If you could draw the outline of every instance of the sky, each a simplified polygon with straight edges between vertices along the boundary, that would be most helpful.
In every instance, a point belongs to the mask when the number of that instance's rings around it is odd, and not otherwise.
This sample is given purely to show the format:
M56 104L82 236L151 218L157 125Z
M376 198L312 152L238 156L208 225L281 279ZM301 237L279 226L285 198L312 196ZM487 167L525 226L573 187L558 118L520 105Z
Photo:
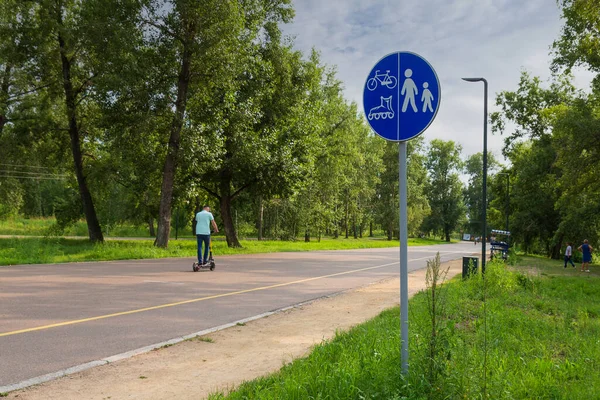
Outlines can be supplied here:
M427 141L436 138L458 142L463 147L463 156L483 151L483 83L465 83L460 77L485 77L489 83L489 112L495 111L496 92L516 90L522 70L545 79L550 79L551 43L560 36L562 24L556 0L294 0L296 15L294 22L284 26L284 32L294 38L295 47L307 54L313 48L319 51L323 62L337 68L337 77L344 83L346 99L357 103L362 111L362 94L365 81L375 63L385 55L397 51L411 51L424 57L435 69L441 84L441 105L435 120L423 134ZM503 136L492 134L488 125L488 149L502 162ZM585 71L575 71L575 86L585 89L593 76Z

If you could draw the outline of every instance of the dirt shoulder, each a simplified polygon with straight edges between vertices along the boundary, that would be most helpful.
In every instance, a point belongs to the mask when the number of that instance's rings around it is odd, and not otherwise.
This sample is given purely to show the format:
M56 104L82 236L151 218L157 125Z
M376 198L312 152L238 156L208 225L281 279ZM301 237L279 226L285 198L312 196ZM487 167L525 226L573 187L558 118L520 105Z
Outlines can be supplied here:
M337 330L346 330L375 316L385 309L398 305L399 299L399 279L395 278L313 302L248 323L243 326L237 326L111 364L91 369L30 388L9 393L8 399L31 400L76 400L139 399L149 400L170 399L203 399L213 392L234 387L245 381L276 371L291 360L308 354L312 346L333 337ZM425 269L409 273L409 296L425 288ZM450 267L449 278L461 273L461 259L443 264L444 268Z

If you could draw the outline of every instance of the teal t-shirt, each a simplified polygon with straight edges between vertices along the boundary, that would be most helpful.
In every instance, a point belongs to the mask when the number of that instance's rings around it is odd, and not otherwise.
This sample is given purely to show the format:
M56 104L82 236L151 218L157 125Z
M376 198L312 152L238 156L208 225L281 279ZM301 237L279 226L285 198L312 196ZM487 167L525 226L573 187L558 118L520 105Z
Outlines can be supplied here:
M214 219L213 215L209 212L204 210L196 214L196 222L197 220L196 229L196 234L198 235L202 234L203 235L210 235L211 231L210 230L210 224Z

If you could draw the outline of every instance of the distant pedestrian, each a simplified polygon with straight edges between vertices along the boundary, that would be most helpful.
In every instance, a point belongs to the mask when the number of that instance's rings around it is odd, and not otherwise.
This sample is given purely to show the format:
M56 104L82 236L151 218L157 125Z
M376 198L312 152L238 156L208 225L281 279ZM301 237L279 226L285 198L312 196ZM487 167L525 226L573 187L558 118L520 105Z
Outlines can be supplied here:
M572 260L572 243L568 242L567 241L567 245L564 256L564 268L567 268L567 264L569 261L573 268L575 268L575 265Z
M582 245L578 247L578 250L582 252L582 267L581 271L590 272L589 267L589 263L590 263L592 259L591 254L593 252L593 248L589 244L588 240L586 239Z

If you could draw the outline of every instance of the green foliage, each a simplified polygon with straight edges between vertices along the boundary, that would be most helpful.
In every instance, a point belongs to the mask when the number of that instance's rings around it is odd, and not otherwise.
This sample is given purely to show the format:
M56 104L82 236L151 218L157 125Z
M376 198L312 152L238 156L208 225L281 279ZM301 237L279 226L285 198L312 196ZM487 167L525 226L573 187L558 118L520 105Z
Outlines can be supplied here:
M13 217L18 214L23 204L24 189L19 184L17 180L8 178L0 180L0 218Z
M425 146L423 138L419 137L407 143L407 219L409 236L418 236L421 232L422 223L431 211L426 191L429 183L425 163L426 158L423 152ZM380 180L376 190L376 196L373 200L376 205L377 220L388 234L388 238L397 237L399 214L399 200L398 196L399 186L399 163L399 148L397 143L387 141L384 146L383 159L383 169Z
M307 240L325 237L377 235L384 230L390 239L397 236L398 206L398 147L373 135L356 105L346 100L335 69L322 63L317 52L305 53L295 50L293 39L283 36L280 25L291 21L294 13L291 0L245 0L236 2L175 0L63 0L0 0L0 159L0 218L56 216L57 222L51 233L88 232L96 241L125 225L149 228L142 236L157 236L157 244L166 245L169 227L179 226L189 233L194 212L203 204L210 204L231 245L237 245L237 229L243 228L242 236L259 236L294 240L303 234ZM421 225L430 212L423 138L408 144L408 234L421 235ZM81 229L77 222L83 216L90 222L89 229Z
M433 260L427 260L426 285L426 294L427 310L429 315L428 324L430 324L429 335L429 340L427 347L428 380L431 386L435 386L438 379L443 371L444 359L446 356L445 352L448 345L448 330L446 329L447 315L447 305L446 301L447 287L443 286L450 268L442 269L439 252Z
M441 235L449 242L451 233L458 227L465 214L463 199L463 185L459 178L458 172L462 169L462 162L460 158L461 146L452 141L444 141L437 139L431 141L425 163L430 177L427 188L427 195L431 209L431 214L424 220L423 231Z
M600 6L596 0L559 0L558 3L562 10L562 16L564 23L560 38L553 43L553 47L554 58L552 66L554 71L564 68L568 71L575 66L582 65L597 73L600 73Z
M539 79L530 77L523 73L517 92L502 92L497 99L504 112L493 115L495 131L503 133L506 120L516 124L518 128L508 137L512 144L505 146L505 152L513 166L508 172L511 176L511 228L515 242L519 242L524 250L544 253L554 258L559 258L565 242L570 241L578 243L587 238L595 242L600 231L600 210L597 162L600 158L600 148L596 137L600 124L598 116L600 105L596 91L589 95L575 91L565 78L557 79L545 89ZM495 209L502 209L502 201L495 201ZM496 191L501 198L501 185L496 185Z
M558 4L562 11L563 27L560 37L554 41L552 48L554 57L551 70L556 74L564 70L565 75L555 75L548 88L544 88L540 79L523 72L516 92L501 92L497 97L497 103L501 108L500 112L491 114L494 132L506 133L504 152L512 162L511 175L511 227L515 234L516 242L520 242L525 250L542 252L554 258L560 258L566 242L580 243L585 237L596 243L600 230L600 188L597 164L600 159L600 147L598 138L600 107L600 6L596 0L559 0ZM590 93L575 90L568 75L573 67L581 66L596 73ZM517 127L511 132L507 132L507 121Z
M468 185L463 192L467 218L468 220L467 231L477 236L481 236L482 206L483 170L483 153L478 153L468 156L464 164L464 171L469 177ZM492 153L488 152L487 158L488 176L494 172L498 165L496 160ZM491 180L488 179L488 186ZM491 196L488 195L488 201Z

